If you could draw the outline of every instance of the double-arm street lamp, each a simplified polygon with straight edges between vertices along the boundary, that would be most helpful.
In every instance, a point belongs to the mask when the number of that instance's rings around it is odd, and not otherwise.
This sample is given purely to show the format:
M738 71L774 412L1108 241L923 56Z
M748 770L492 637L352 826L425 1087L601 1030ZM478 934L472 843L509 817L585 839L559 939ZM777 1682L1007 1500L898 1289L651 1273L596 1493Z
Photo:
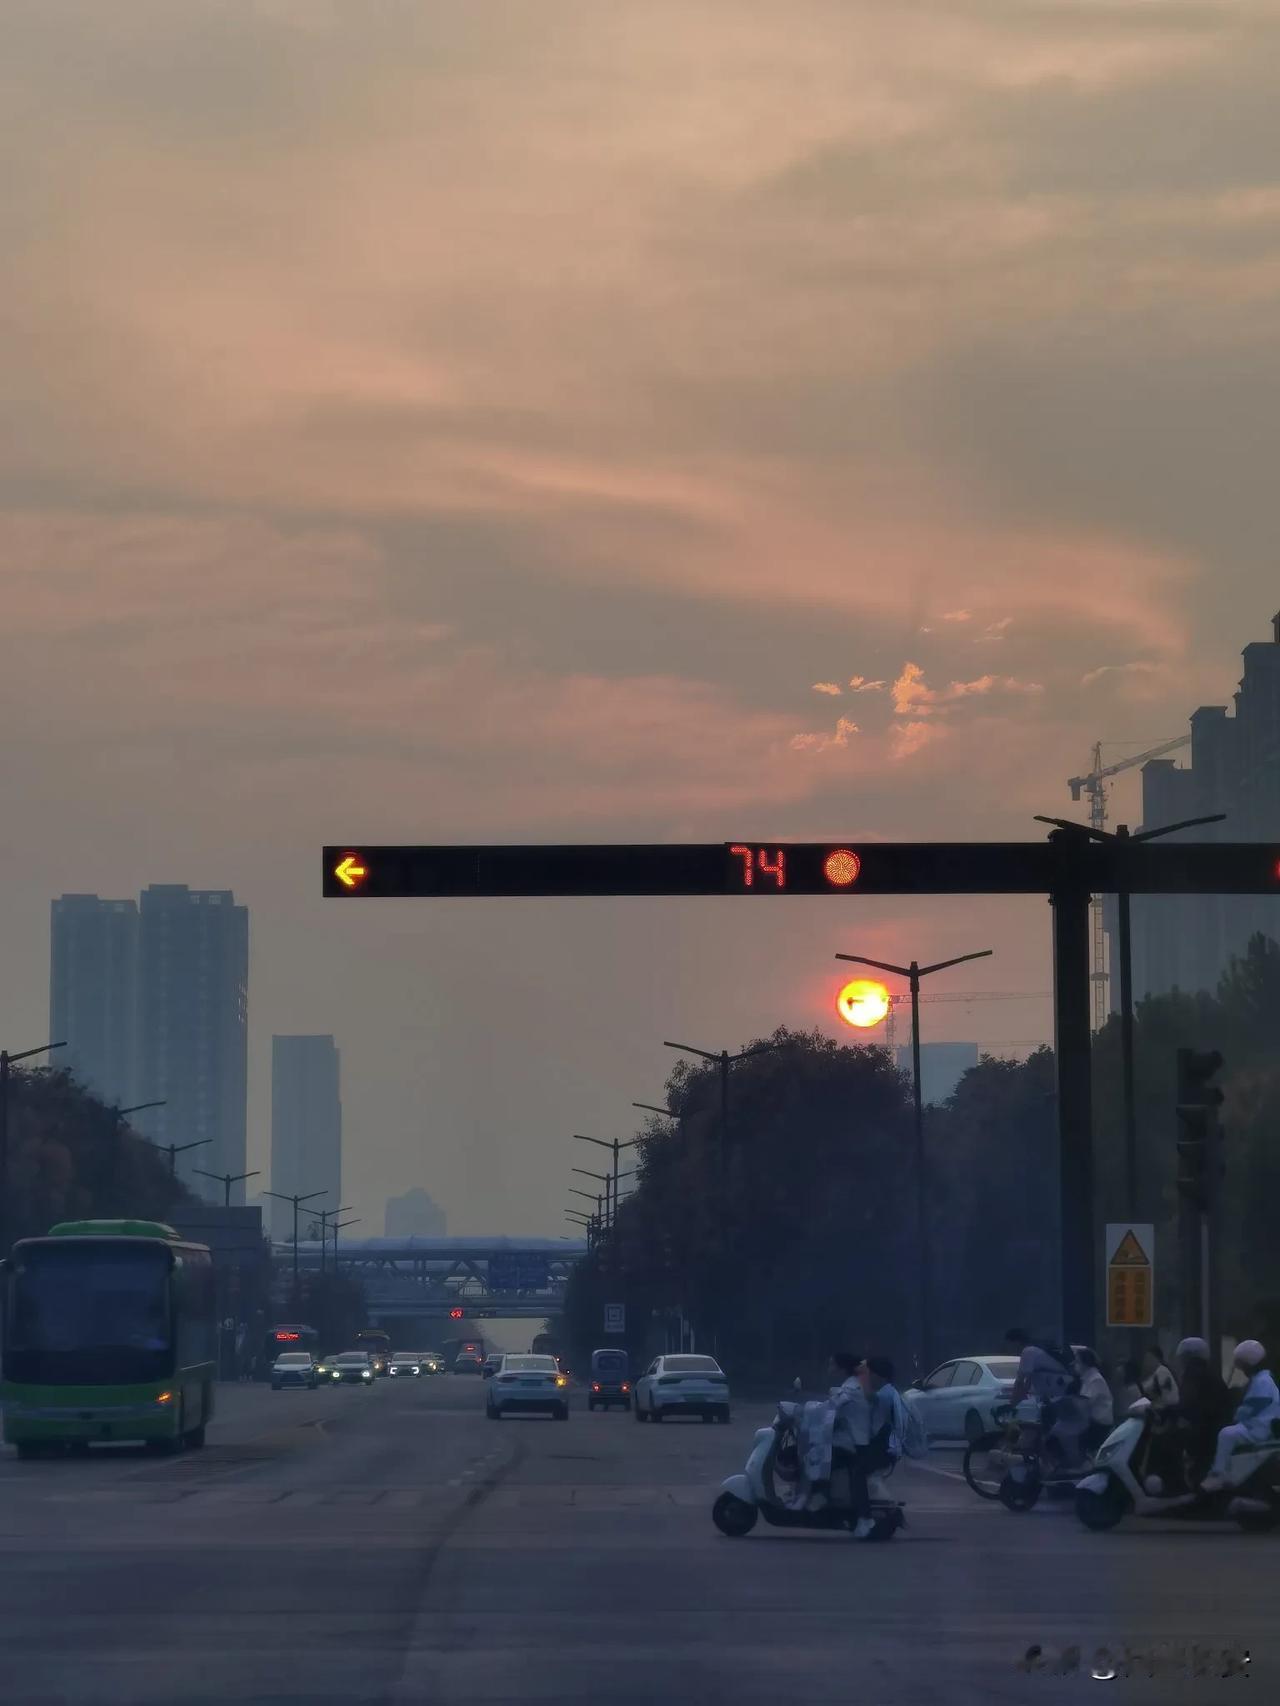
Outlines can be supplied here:
M156 1146L169 1156L170 1177L176 1177L176 1156L189 1150L211 1144L213 1139L194 1140L182 1145L174 1143Z
M299 1278L298 1219L300 1204L312 1200L327 1193L326 1188L306 1193L283 1193L265 1190L264 1195L290 1203L293 1211L293 1308L297 1310L300 1295ZM335 1246L335 1272L336 1270L336 1244Z
M912 1020L912 1059L918 1274L917 1278L920 1375L928 1372L932 1337L931 1296L927 1214L926 1174L919 1014L921 981L925 977L956 965L993 955L994 950L983 950L923 966L913 959L906 967L852 954L837 954L835 959L868 966L909 980Z
M320 1270L322 1277L326 1271L328 1227L328 1221L332 1218L345 1213L349 1213L352 1205L343 1205L336 1208L314 1211L320 1226L321 1257ZM335 1274L336 1272L336 1239L335 1241Z
M335 1221L332 1228L334 1246L333 1253L333 1259L334 1279L338 1279L338 1232L351 1225L360 1223L362 1217L354 1216L350 1219L345 1221Z
M10 1068L13 1063L44 1054L66 1046L66 1042L54 1042L34 1048L13 1052L0 1050L0 1258L7 1256L10 1197L9 1162L9 1108Z
M783 1044L770 1042L758 1044L734 1053L725 1050L711 1051L677 1042L664 1041L663 1046L685 1054L692 1055L717 1066L719 1071L720 1099L719 1143L719 1170L723 1181L727 1163L729 1122L729 1079L732 1066L780 1048Z
M224 1189L224 1207L229 1207L231 1191L233 1184L244 1181L251 1177L259 1176L261 1170L254 1170L238 1174L227 1173L223 1174L218 1174L194 1167L193 1172L223 1185Z
M612 1155L612 1169L613 1213L616 1215L617 1187L619 1176L619 1158L622 1150L636 1146L637 1140L603 1140L574 1133L574 1141L584 1141L609 1150ZM609 1202L609 1185L606 1181L605 1202Z

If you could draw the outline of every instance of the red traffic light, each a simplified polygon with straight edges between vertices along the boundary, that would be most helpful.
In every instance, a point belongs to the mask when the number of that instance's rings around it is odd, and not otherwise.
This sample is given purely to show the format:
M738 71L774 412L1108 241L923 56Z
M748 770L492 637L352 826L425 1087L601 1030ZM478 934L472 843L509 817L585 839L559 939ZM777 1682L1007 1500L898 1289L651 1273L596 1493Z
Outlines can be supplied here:
M458 1320L463 1318L465 1312L463 1308L459 1307L452 1307L449 1311L449 1318L453 1320Z

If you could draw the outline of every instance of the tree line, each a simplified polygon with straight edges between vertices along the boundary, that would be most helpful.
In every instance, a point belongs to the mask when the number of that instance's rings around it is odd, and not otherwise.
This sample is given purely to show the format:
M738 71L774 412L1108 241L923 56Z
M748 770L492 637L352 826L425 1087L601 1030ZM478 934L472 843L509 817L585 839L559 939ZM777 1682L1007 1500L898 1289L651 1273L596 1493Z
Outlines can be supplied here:
M604 1303L625 1303L632 1351L646 1355L681 1310L699 1339L744 1377L770 1378L816 1368L832 1346L884 1350L908 1367L915 1355L917 1266L913 1116L910 1083L881 1047L840 1044L818 1033L782 1029L767 1040L775 1047L734 1067L727 1125L722 1133L719 1073L714 1065L679 1063L667 1084L671 1121L653 1118L637 1131L637 1189L619 1208L613 1233L575 1270L565 1299L564 1330L578 1359L601 1342ZM1054 1057L1047 1047L1018 1062L985 1057L926 1118L926 1213L933 1358L1000 1350L1005 1327L1016 1320L1042 1332L1057 1324L1059 1227ZM1239 1337L1280 1329L1280 1242L1272 1234L1280 1173L1280 1055L1280 947L1258 935L1211 993L1162 995L1139 1003L1135 1020L1141 1219L1156 1222L1157 1324L1176 1333L1176 1050L1183 1045L1224 1054L1224 1326ZM1120 1026L1114 1017L1094 1038L1095 1222L1124 1217Z

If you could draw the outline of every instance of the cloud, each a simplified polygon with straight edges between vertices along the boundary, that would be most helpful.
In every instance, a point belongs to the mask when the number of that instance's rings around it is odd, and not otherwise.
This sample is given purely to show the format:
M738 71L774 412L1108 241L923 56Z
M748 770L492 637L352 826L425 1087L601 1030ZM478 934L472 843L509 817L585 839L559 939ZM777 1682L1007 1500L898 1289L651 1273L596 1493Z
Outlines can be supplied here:
M960 624L967 623L972 620L972 613L966 609L957 609L942 613L941 620L946 623L953 624Z
M1019 696L1041 695L1045 690L1042 684L1022 680L1012 677L987 674L969 681L953 681L944 689L931 689L925 681L923 667L908 661L893 685L894 714L899 716L908 715L927 716L969 698L1005 694Z
M845 717L840 717L831 734L813 733L803 733L795 735L790 743L792 750L818 752L847 747L852 736L860 732L858 724Z
M849 679L849 687L852 691L860 693L882 691L887 685L884 680L869 680L860 675L855 675Z
M889 748L891 758L895 761L906 759L947 734L948 730L935 722L914 720L893 725L889 732Z
M1160 666L1153 662L1144 660L1135 660L1129 662L1099 666L1086 672L1080 679L1080 687L1086 688L1094 685L1108 676L1134 676L1159 673Z
M838 683L824 681L812 683L812 690L818 693L833 696L839 696L842 690Z

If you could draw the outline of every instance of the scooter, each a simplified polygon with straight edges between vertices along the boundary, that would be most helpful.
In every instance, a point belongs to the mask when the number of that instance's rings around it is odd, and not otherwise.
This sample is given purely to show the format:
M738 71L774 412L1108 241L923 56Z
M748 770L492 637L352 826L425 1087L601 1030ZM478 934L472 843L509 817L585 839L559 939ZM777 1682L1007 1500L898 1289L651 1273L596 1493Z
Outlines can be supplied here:
M1166 1494L1160 1476L1145 1474L1152 1428L1151 1400L1140 1399L1106 1439L1096 1454L1093 1473L1080 1482L1075 1495L1075 1513L1083 1525L1095 1531L1110 1530L1131 1512L1139 1517L1200 1521L1234 1520L1246 1533L1265 1533L1280 1525L1280 1437L1235 1451L1227 1463L1227 1486L1219 1491Z
M832 1498L816 1511L790 1501L801 1481L797 1434L801 1403L780 1401L773 1424L758 1430L744 1471L726 1478L712 1508L712 1520L723 1535L736 1538L750 1534L760 1516L771 1527L852 1531L858 1518L852 1505L848 1471L837 1468L832 1478ZM873 1528L867 1540L886 1541L906 1524L902 1503L890 1498L885 1484L889 1470L873 1474L867 1479Z

